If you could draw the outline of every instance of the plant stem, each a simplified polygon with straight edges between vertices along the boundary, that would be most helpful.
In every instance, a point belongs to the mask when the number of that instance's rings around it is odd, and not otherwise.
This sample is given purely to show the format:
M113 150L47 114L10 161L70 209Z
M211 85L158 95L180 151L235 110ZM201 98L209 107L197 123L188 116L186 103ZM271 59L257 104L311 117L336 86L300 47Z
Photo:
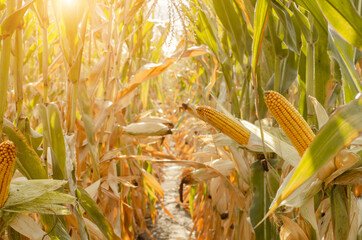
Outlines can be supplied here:
M314 80L315 72L315 49L313 37L313 25L314 25L312 16L309 16L311 30L309 39L307 39L307 43L306 64L306 90L307 112L307 122L311 125L315 123L314 108L312 102L308 100L308 97L311 96L315 97L315 78Z
M16 108L17 114L17 118L18 120L22 112L23 96L23 34L22 29L17 29L15 35L15 63L16 61L15 79L16 83L15 84ZM17 9L20 9L22 6L22 0L18 0L17 3Z
M43 102L47 102L48 100L48 40L47 36L48 20L48 12L47 14L48 9L47 4L48 6L48 1L46 0L44 0L43 5L44 3L44 10L42 22L43 22L42 30L43 32L43 49L42 64L43 84L44 89L43 90L44 95L43 98Z
M0 140L2 135L3 120L7 105L7 93L9 77L10 62L11 40L11 35L9 36L3 36L1 51L0 68ZM9 17L14 10L15 6L15 1L11 0L7 0L7 17Z
M279 56L276 55L275 58L275 65L274 82L274 91L279 92L280 92L280 65L281 61L279 57Z

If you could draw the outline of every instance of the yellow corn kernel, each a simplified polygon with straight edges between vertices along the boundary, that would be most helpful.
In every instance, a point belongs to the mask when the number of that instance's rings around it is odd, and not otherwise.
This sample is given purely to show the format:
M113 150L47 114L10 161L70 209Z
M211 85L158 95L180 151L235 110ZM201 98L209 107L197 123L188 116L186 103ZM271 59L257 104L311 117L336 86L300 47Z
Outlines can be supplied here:
M219 112L217 110L207 106L200 106L196 108L196 111L200 118L213 126L218 129L223 133L231 138L241 145L247 145L249 140L250 135L250 131L246 129L240 124L235 121L224 114Z
M8 197L9 189L15 163L16 157L16 151L14 143L10 141L5 141L0 144L0 208L3 207Z
M278 123L292 143L297 150L300 156L304 155L303 154L310 144L315 136L313 132L310 127L300 114L286 98L280 94L274 91L268 91L264 93L265 102L269 110Z

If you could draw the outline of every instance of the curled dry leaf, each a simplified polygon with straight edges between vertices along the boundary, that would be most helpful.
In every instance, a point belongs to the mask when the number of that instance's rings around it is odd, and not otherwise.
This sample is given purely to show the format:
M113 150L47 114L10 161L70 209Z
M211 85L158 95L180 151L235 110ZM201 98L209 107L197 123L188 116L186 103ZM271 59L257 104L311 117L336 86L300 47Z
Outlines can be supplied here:
M216 206L217 211L221 214L226 212L227 211L228 203L227 199L226 190L223 185L222 180L219 178L214 178L210 180L209 190L211 197L213 206Z
M93 223L93 222L86 218L84 218L85 222L87 225L88 230L90 234L92 237L92 239L99 240L105 240L107 239L99 229L96 224Z
M280 230L280 235L279 235L281 240L297 240L295 239L302 240L308 240L308 238L304 231L302 229L298 224L294 222L289 218L282 215L281 217L284 223Z
M338 153L336 157L334 159L334 164L336 168L337 169L330 174L329 174L327 178L324 180L326 184L328 184L334 180L335 178L339 176L346 171L354 166L354 164L358 162L360 160L360 156L350 151L346 150L342 150L342 151ZM358 178L358 177L354 179L358 181Z
M339 169L346 166L350 166L357 162L360 158L358 155L352 152L346 150L342 150L335 158L334 160L335 166Z

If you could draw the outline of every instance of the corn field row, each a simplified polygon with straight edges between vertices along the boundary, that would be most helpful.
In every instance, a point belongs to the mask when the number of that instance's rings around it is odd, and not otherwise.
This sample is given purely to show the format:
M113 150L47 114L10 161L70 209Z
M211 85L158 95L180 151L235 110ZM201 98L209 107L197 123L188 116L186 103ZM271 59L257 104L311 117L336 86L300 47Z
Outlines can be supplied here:
M139 239L141 235L156 239L147 225L149 221L156 225L161 211L174 218L163 202L165 193L161 186L165 166L176 163L180 171L178 204L190 213L192 225L189 239L265 239L362 240L362 0L186 0L122 0L114 1L92 0L1 0L0 5L0 218L0 239Z

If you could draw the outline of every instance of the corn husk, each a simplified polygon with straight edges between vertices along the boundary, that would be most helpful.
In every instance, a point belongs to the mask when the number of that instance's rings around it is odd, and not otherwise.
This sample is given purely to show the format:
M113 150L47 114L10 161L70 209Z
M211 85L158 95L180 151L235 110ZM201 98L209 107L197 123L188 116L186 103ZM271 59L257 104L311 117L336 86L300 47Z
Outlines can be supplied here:
M160 123L150 122L142 122L138 123L134 123L130 124L123 128L124 132L130 135L139 136L161 136L169 134L172 134L172 131L165 125Z
M151 116L147 116L149 117L144 117L137 120L136 123L140 123L142 122L147 123L151 122L152 123L160 123L165 125L169 127L169 128L173 128L174 126L174 124L169 120L164 118Z

